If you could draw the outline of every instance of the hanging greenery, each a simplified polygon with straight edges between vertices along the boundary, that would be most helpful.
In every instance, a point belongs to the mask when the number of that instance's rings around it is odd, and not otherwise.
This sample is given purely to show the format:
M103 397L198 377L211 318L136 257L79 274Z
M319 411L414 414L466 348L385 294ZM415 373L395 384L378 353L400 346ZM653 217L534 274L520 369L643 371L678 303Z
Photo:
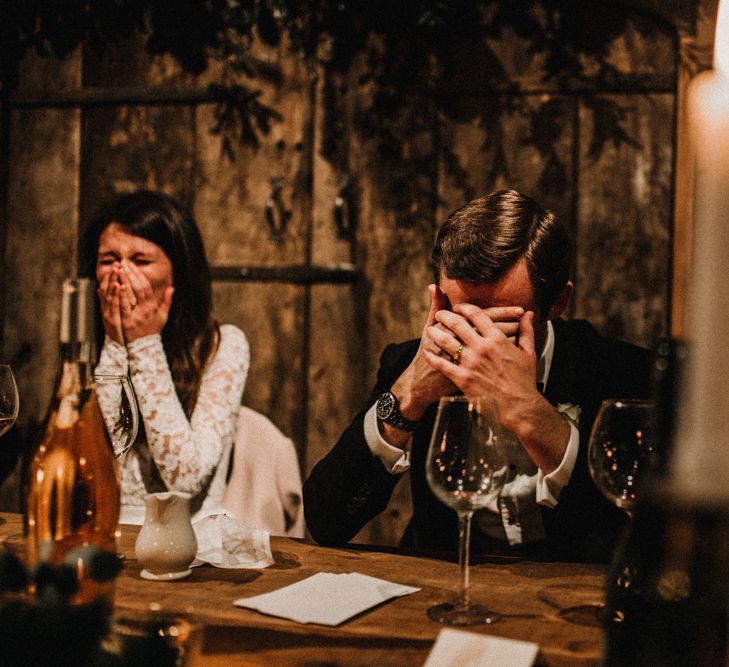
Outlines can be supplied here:
M502 128L502 114L523 114L529 120L529 141L542 154L544 167L539 186L547 193L561 194L569 178L554 149L566 114L557 97L547 96L537 104L519 95L519 77L505 66L500 51L506 36L523 44L525 63L538 63L538 77L552 91L596 90L619 85L627 79L608 58L615 39L630 27L646 36L663 27L652 15L645 21L640 10L625 11L621 3L598 0L259 0L66 0L8 0L0 5L1 83L7 93L17 82L18 62L29 49L63 58L80 44L99 53L112 43L136 33L144 35L145 48L152 54L170 54L192 75L203 73L212 59L223 62L231 76L214 91L220 101L213 130L224 135L224 148L232 158L232 140L255 145L279 115L259 101L259 91L235 78L238 71L256 77L250 50L256 39L273 46L285 40L306 63L312 78L319 77L325 96L324 154L344 174L347 170L347 132L355 131L375 143L378 156L391 175L381 196L402 212L401 224L409 224L408 210L423 210L413 204L432 199L433 154L421 137L433 136L438 116L477 121L485 131L485 148L494 154L492 179L506 174L507 151ZM607 143L633 142L620 124L626 111L612 98L585 94L584 103L599 121L589 153L596 157ZM372 91L368 106L358 110L354 128L344 125L344 104L353 86ZM477 111L454 104L453 91L479 90L485 101ZM467 181L454 156L444 150L443 162L455 180ZM475 118L460 118L461 113L478 114Z

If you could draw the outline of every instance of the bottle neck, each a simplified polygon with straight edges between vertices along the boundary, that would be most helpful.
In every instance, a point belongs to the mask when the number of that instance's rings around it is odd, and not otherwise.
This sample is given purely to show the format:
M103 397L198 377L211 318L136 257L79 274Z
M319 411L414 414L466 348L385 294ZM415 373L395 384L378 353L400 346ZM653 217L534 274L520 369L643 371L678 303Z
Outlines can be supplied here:
M75 368L74 374L76 374L83 385L86 386L90 383L95 362L94 345L89 341L84 342L61 343L60 348L60 365L61 373L65 375L71 368Z
M80 342L76 341L74 342L61 342L60 347L61 362L75 362L81 364L93 365L95 360L94 345L91 341Z

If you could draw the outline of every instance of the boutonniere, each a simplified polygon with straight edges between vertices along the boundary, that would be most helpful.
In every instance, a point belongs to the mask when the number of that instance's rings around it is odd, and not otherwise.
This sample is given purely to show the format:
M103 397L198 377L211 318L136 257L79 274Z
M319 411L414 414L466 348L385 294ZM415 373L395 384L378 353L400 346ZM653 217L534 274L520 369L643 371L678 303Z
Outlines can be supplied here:
M579 421L582 408L580 405L576 405L569 403L561 403L556 406L557 412L562 415L577 428L579 428Z

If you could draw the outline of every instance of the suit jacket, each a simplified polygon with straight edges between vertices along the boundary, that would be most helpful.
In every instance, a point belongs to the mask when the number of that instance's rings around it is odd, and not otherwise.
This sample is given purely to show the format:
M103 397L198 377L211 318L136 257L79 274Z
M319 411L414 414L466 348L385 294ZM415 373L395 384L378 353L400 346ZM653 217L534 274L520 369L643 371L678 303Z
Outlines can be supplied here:
M590 324L581 320L554 320L555 348L545 396L554 405L565 403L581 406L579 452L570 482L563 488L556 508L541 508L546 538L538 544L511 547L480 532L474 523L472 538L473 553L511 553L552 560L607 561L626 520L624 513L604 498L591 479L587 461L587 449L591 428L602 400L608 398L646 398L651 394L652 355L649 351L630 344L600 336ZM303 487L306 523L311 534L320 544L337 545L348 542L367 522L386 508L393 489L401 476L389 473L379 459L371 454L364 437L363 417L382 392L388 389L411 362L417 350L419 340L386 347L381 356L376 385L367 404L345 431L331 451L314 467ZM431 405L413 433L410 476L412 495L412 517L401 544L421 550L457 551L457 515L432 494L425 478L425 459L434 422L436 405Z

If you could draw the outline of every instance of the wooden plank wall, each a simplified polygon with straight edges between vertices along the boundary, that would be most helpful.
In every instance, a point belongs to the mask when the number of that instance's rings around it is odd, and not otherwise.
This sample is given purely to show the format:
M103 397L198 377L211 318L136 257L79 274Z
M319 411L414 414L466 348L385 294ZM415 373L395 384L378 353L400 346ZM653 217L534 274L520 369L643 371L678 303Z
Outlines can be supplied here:
M359 84L364 62L342 79L315 78L286 47L256 46L262 100L282 116L257 148L233 143L233 160L224 155L221 136L211 134L216 106L201 94L207 84L224 80L218 65L194 79L168 58L147 56L136 39L118 46L101 57L80 51L63 63L27 58L11 116L10 177L6 233L4 359L17 360L24 429L42 417L55 372L59 288L63 277L75 271L78 238L97 206L116 192L147 186L176 195L192 208L200 224L212 266L328 266L354 263L362 277L344 284L218 280L213 287L218 319L239 325L250 338L253 362L243 402L267 415L297 443L304 475L329 448L369 392L380 352L387 343L419 336L428 303L425 287L431 281L429 254L435 230L448 213L469 199L499 187L515 187L541 200L565 220L575 236L577 292L569 314L590 319L603 331L651 347L669 328L677 39L669 28L647 39L635 28L615 41L610 59L625 75L642 74L642 87L608 91L593 87L564 92L542 83L542 63L525 56L525 44L512 36L492 45L503 55L503 66L517 85L509 92L490 90L465 52L463 73L435 96L422 91L417 118L404 117L397 122L414 129L406 151L425 166L411 177L423 194L411 203L406 225L386 191L391 175L374 138L360 131L358 123L373 103L374 88ZM601 118L594 118L595 99L611 94L625 110L622 127L634 141L591 154L590 147ZM401 483L388 510L357 538L364 541L395 544L408 518L408 484ZM291 215L279 239L266 226L265 204L279 182L281 203ZM121 90L154 91L163 86L174 92L168 101L108 100ZM533 139L528 110L549 101L551 121L538 143ZM337 196L344 199L344 221L355 220L352 236L338 233L334 209ZM38 99L84 90L91 102L51 104ZM506 151L498 152L488 132L497 116ZM348 91L333 110L326 85L337 85ZM564 169L556 184L542 178L547 166ZM105 102L93 102L93 90L105 92ZM332 141L331 118L336 113L338 132ZM12 508L14 498L6 492L3 504Z

